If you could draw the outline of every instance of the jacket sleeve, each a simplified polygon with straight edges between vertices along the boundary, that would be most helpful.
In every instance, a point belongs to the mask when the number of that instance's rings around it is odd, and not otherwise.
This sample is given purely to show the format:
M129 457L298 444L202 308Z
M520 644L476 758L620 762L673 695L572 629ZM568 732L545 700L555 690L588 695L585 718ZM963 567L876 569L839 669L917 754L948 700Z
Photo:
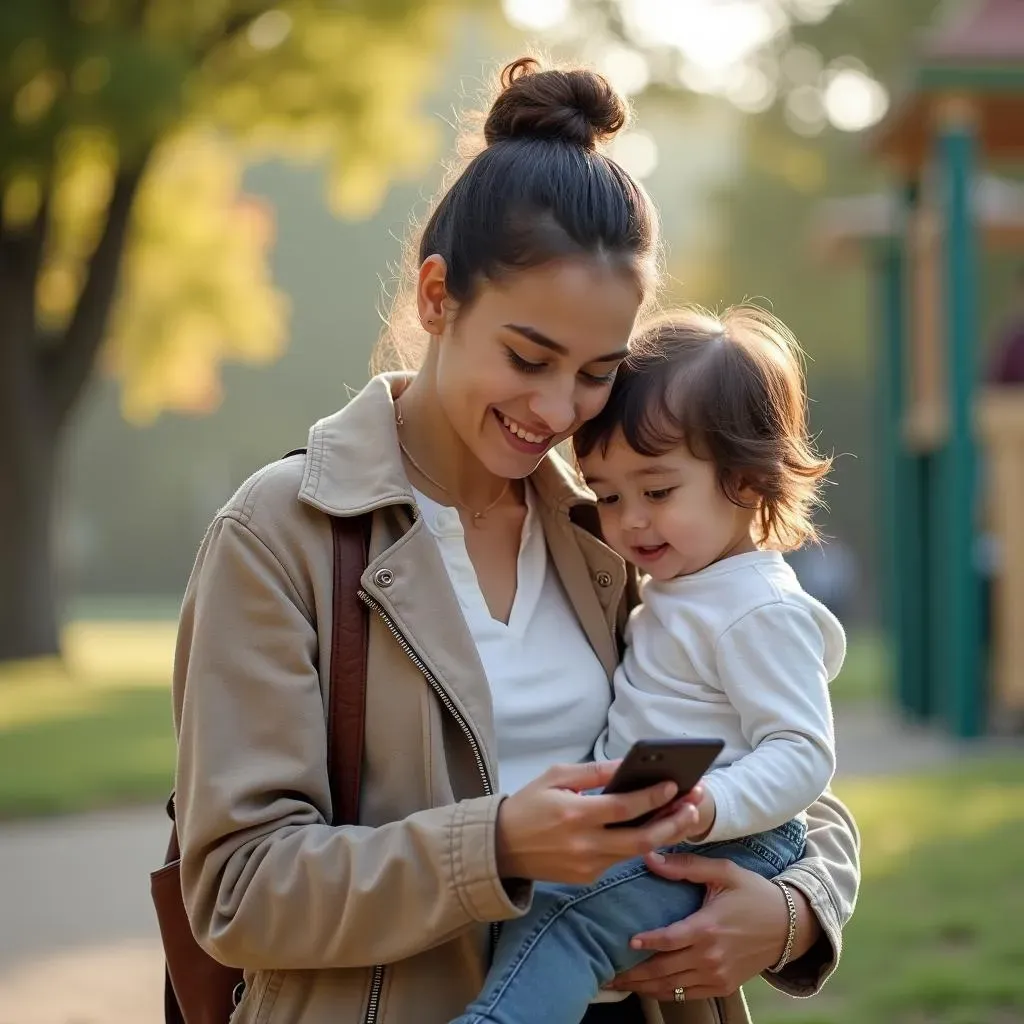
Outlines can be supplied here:
M816 944L801 958L792 962L778 974L766 972L763 976L771 985L793 996L810 996L816 994L835 970L842 950L842 929L853 914L860 881L859 851L860 839L854 820L845 806L829 789L807 811L808 834L803 858L778 876L806 897L822 928L822 934Z
M316 616L280 559L239 516L222 512L206 535L185 595L175 660L174 683L179 745L176 790L183 895L190 923L199 943L221 963L252 969L314 969L365 966L396 961L440 944L473 923L513 918L524 912L529 891L514 903L497 875L494 826L501 797L483 797L422 811L378 828L331 825L325 711L317 667L319 652Z

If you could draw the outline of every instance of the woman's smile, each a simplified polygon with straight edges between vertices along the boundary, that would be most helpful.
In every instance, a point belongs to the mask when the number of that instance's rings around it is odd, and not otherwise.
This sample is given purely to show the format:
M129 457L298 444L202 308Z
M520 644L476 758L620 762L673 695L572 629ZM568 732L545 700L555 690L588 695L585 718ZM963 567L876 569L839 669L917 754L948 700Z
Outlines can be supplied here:
M510 445L518 451L533 455L543 454L551 445L554 439L554 435L548 432L542 434L535 432L495 408L494 414L502 428L502 432Z

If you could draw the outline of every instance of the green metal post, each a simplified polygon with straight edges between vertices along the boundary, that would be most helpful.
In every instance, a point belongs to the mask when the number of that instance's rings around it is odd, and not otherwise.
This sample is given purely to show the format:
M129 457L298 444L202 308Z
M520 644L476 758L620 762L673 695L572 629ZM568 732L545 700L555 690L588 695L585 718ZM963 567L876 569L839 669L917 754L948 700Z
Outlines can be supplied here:
M902 580L902 625L906 642L906 651L903 657L903 670L906 674L907 714L914 719L923 720L935 714L935 704L929 683L934 669L934 659L930 655L932 648L928 626L926 602L930 591L927 558L931 509L927 485L927 458L921 455L904 453L902 459L904 505L901 510L900 534L902 541L900 569Z
M946 524L946 503L943 472L943 455L941 451L927 451L916 455L914 466L919 489L919 536L916 542L920 552L919 584L921 588L921 613L922 717L934 718L942 714L948 689L949 668L944 639L947 632L946 572L948 546Z
M983 715L983 670L981 624L981 588L974 560L975 533L976 465L973 432L973 400L975 388L976 296L976 259L972 212L972 179L975 151L974 131L969 109L959 102L947 113L937 141L942 190L942 204L946 219L944 270L949 438L941 459L945 553L941 585L946 629L937 636L945 657L946 683L942 706L950 729L959 737L975 737L981 730Z
M880 577L886 633L892 655L895 701L903 714L916 718L925 716L927 709L922 658L923 646L924 563L918 518L922 504L916 460L907 452L903 439L906 391L905 368L908 319L905 248L905 207L916 199L916 190L908 187L897 195L898 212L893 234L875 249L872 269L876 280L877 308L880 337L877 351L880 400L876 440L880 471Z

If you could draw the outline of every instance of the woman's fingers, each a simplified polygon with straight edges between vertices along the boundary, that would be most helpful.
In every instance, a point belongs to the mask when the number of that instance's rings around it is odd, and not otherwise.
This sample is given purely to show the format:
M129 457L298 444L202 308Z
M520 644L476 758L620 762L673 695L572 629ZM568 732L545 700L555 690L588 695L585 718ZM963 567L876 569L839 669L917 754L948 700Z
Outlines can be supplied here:
M640 986L649 986L663 983L670 978L688 977L692 985L700 982L699 976L692 964L692 958L685 949L660 955L654 956L629 970L616 976L608 987L622 990L641 991Z
M594 821L599 824L616 824L630 821L640 816L659 809L671 801L677 794L677 785L671 782L664 782L647 788L626 793L596 795L588 798L591 807L594 812Z
M578 792L582 792L593 789L602 788L610 782L621 762L616 760L552 766L530 785L541 789L552 788L568 789Z
M617 990L634 992L643 997L670 1003L676 1001L676 988L682 988L685 1001L694 1002L701 1000L721 997L723 993L701 983L699 973L692 971L685 971L681 973L671 973L648 979L639 980L625 984L618 981L607 987Z
M729 860L702 856L696 853L676 853L647 858L648 867L651 872L671 881L686 881L707 886L715 891L726 888L737 883L740 877L738 867Z
M729 978L726 972L718 972L698 963L694 951L686 950L678 952L659 953L644 963L616 977L607 987L617 990L634 992L663 1001L673 1001L675 988L682 987L688 1000L723 997L736 990L740 985Z
M618 990L630 991L662 1001L674 1001L675 988L682 987L687 1000L721 997L735 990L738 985L732 983L726 972L719 970L710 964L696 946L657 953L645 962L617 976L608 987Z

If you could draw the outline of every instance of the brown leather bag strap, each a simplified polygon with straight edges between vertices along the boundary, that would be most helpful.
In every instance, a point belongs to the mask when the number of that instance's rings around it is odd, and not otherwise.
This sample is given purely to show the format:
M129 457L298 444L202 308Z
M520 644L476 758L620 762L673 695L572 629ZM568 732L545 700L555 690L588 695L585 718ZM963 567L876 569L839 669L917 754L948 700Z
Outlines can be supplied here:
M328 729L329 773L333 810L333 825L357 824L363 755L368 633L369 620L367 607L358 596L368 557L370 514L354 517L332 517L333 553L333 616L331 642Z
M370 519L368 514L356 517L332 517L333 563L333 594L328 723L328 770L333 809L333 824L356 824L358 817L363 752L368 632L368 609L358 597L362 573L367 563ZM180 857L176 824L172 828L165 864ZM168 816L175 821L174 792L165 805Z
M358 517L332 517L333 563L333 595L328 724L329 779L334 812L333 824L356 824L358 816L363 751L368 631L368 608L358 597L362 573L367 563L371 515L366 514ZM180 857L177 830L173 824L165 864ZM166 804L166 812L172 823L176 820L173 790ZM300 448L291 454L305 453Z

